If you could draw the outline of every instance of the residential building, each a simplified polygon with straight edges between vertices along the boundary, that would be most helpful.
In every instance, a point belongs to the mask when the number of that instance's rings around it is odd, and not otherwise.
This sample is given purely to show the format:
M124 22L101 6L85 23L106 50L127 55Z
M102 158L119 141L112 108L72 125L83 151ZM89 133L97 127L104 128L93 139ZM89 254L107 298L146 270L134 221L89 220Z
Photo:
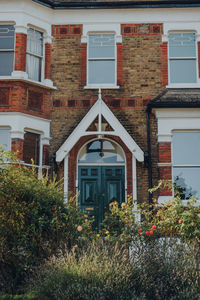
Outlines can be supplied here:
M70 191L74 194L80 192L79 199L81 207L100 222L109 203L113 201L123 202L130 193L139 203L152 201L152 197L147 191L160 179L168 179L173 181L181 192L184 202L192 195L199 198L200 194L200 20L200 3L196 0L109 1L90 1L16 0L1 0L0 5L0 142L5 149L17 151L20 159L26 164L31 164L31 158L40 169L48 167L57 172L59 178L64 177L64 194L66 198ZM160 203L173 197L173 190L162 188L158 198Z

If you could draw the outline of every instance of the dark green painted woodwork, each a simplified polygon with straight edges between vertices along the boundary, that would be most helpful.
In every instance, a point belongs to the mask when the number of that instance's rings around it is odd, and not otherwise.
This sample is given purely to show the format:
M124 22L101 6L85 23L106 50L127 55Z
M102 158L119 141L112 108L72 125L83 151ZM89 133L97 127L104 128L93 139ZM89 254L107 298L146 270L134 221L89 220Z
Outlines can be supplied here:
M123 203L125 196L125 172L123 166L79 166L78 171L78 184L79 182L78 188L80 193L79 200L80 206L89 217L90 218L94 217L95 221L95 227L99 227L99 224L103 221L104 217L105 211L109 209L109 203L116 201L119 203Z

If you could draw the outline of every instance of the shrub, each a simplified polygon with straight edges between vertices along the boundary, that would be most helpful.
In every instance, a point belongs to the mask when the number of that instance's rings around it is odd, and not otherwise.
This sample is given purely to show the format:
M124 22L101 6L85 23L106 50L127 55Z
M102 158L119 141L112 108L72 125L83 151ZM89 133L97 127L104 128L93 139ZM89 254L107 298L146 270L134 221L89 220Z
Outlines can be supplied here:
M39 297L46 297L52 300L68 300L89 300L120 299L122 300L135 299L133 292L133 287L135 280L134 268L130 265L130 261L127 252L123 251L116 246L114 247L110 247L101 243L95 244L93 243L88 245L88 247L79 251L77 247L73 252L68 252L63 256L51 258L45 265L42 265L36 274L34 284L32 281L30 285L35 287L35 295Z
M61 248L70 247L78 243L80 235L81 237L90 225L84 223L84 216L74 204L74 199L70 200L68 204L64 204L62 186L57 183L55 179L49 180L48 173L39 178L35 169L30 169L20 164L20 163L13 154L0 151L0 163L1 167L0 172L0 292L6 292L11 293L16 291L23 278L36 266L43 260L49 257ZM77 229L78 224L82 226L83 229L80 233ZM12 163L7 162L12 161Z

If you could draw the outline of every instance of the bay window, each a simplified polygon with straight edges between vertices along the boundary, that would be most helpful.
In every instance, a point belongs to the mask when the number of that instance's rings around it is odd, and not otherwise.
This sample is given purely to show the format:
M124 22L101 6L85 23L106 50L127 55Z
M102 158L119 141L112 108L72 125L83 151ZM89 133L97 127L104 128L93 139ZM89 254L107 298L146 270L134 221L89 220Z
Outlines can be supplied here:
M10 76L13 70L14 62L14 33L15 33L13 25L0 25L0 76Z
M33 80L36 81L40 81L42 80L41 75L42 70L43 50L43 34L35 29L29 28L27 34L27 47L26 66L26 70L28 74L28 78Z

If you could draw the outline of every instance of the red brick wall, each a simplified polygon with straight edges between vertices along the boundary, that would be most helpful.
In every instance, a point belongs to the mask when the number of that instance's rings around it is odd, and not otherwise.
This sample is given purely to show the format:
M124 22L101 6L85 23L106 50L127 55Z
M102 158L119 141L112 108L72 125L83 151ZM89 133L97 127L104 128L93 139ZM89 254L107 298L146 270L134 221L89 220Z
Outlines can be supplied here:
M171 143L169 142L162 142L158 144L158 155L159 163L162 164L162 163L164 164L171 163ZM160 179L165 180L172 180L172 167L170 166L166 166L163 165L159 166ZM160 195L163 196L171 196L172 194L172 190L165 187L165 188L163 187L160 191Z
M162 70L162 82L164 86L168 85L168 44L167 42L163 42L161 47L162 53L162 68L161 66Z
M81 47L80 60L80 67L81 81L81 85L84 86L86 85L87 81L87 43L81 43Z
M45 45L45 73L44 78L47 79L51 79L51 44L47 43Z
M117 43L117 85L121 86L123 83L123 47L122 43Z
M6 101L5 105L0 103L0 112L21 112L32 115L49 119L50 117L51 103L50 90L46 89L30 84L18 81L5 81L0 83L0 89L3 89L3 91L6 91L2 97L2 101ZM34 106L30 106L29 91L35 93L36 97L35 102L39 101L40 103L39 107ZM41 100L42 98L42 104Z
M27 39L27 35L20 33L16 33L15 51L15 64L14 69L17 71L26 71L26 51Z

